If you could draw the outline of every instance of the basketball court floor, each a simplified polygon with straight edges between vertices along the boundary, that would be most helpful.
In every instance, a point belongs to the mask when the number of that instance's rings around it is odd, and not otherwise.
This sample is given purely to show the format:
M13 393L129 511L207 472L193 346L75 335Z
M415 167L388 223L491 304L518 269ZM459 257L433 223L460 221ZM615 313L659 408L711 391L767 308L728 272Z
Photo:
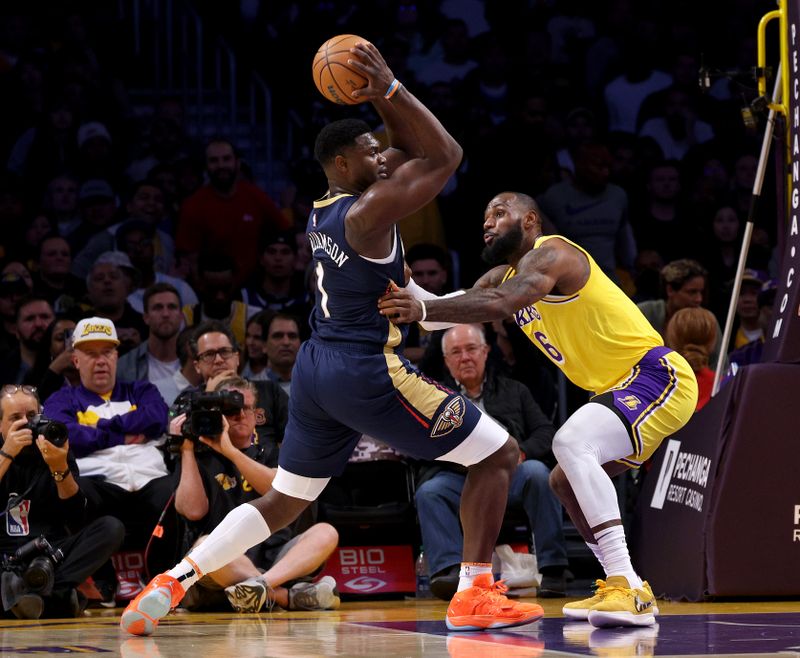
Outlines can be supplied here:
M756 602L680 603L658 602L661 613L656 627L608 630L566 620L560 613L565 600L542 600L546 618L530 625L499 632L471 633L449 633L444 624L445 603L438 601L371 601L343 602L340 610L324 612L275 612L255 615L233 614L201 614L178 611L163 620L155 635L149 638L130 637L118 628L120 610L90 610L85 617L76 620L0 621L0 656L56 654L94 654L133 657L251 658L262 657L308 658L326 656L389 658L403 657L498 658L565 656L800 656L800 601Z

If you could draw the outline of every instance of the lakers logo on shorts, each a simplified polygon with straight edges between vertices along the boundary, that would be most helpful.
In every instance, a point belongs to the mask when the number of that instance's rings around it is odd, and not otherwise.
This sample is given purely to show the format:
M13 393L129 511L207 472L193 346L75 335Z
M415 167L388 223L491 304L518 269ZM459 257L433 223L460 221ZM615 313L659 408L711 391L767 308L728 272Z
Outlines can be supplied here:
M439 438L448 434L453 430L458 428L462 425L466 407L465 401L460 395L452 399L446 406L434 423L431 433L431 438Z
M641 404L641 400L633 395L627 395L627 396L619 398L619 401L632 411L636 410Z

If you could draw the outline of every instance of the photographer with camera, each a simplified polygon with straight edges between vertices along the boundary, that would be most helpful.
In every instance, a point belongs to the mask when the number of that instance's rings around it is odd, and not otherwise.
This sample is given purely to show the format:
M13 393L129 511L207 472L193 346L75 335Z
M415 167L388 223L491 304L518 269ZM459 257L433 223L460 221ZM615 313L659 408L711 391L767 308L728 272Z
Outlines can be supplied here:
M116 377L119 343L114 323L107 318L91 317L79 320L73 333L73 361L80 375L80 385L60 389L44 402L45 415L67 425L81 475L81 486L88 498L90 515L112 514L124 521L128 535L125 546L132 548L145 548L147 540L171 497L174 487L173 475L168 470L161 447L161 438L167 427L168 408L155 386L145 381L121 382ZM105 571L105 577L110 579L112 574Z
M4 610L24 619L79 616L85 606L85 598L75 588L94 573L121 545L125 531L121 521L109 516L98 518L86 525L86 497L75 478L77 467L69 446L67 429L64 424L41 417L37 390L30 386L5 385L0 391L0 432L3 436L0 451L0 500L5 501L5 532L0 532L0 552L3 556L0 593Z
M277 469L269 465L269 450L259 442L255 427L268 422L264 409L256 407L255 385L237 376L219 381L215 393L196 393L185 412L172 421L170 431L183 437L180 451L179 480L175 502L177 511L189 524L189 537L198 537L196 545L236 506L259 497L270 488ZM184 606L194 610L226 606L225 597L237 612L257 612L266 604L270 607L275 604L287 609L335 609L340 603L333 578L325 577L316 583L293 581L316 574L338 544L338 533L327 523L306 524L304 532L302 523L284 529L217 571L205 575L183 601Z

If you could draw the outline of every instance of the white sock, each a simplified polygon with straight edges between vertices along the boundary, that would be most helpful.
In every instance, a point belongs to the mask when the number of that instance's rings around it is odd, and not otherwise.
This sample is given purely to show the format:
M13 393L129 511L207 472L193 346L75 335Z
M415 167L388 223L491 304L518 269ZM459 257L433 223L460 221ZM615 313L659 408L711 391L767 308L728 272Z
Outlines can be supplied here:
M587 542L586 544L599 562L603 570L606 575L608 574L604 558L598 544L589 543Z
M264 541L272 534L260 512L250 504L242 504L230 512L201 544L196 547L174 568L166 573L179 580L186 590L205 574L218 570L247 551L251 547Z
M468 589L473 586L473 582L476 576L486 573L492 574L492 567L491 563L466 563L462 562L461 565L458 589L459 592Z
M607 576L618 575L626 577L630 587L636 589L642 587L642 581L633 569L630 558L623 527L622 525L616 525L602 530L595 535L598 542L598 547L605 560L604 568Z

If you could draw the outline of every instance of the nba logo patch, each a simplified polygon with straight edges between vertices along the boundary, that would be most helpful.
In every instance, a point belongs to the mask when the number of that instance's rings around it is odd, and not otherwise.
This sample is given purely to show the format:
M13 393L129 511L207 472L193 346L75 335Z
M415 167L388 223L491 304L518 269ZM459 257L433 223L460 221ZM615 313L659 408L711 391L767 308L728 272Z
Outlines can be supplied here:
M6 527L8 536L26 536L30 534L29 518L30 500L26 499L21 501L18 505L7 511L6 518ZM10 500L15 499L18 495L15 493L10 493Z
M627 395L627 396L619 398L619 402L625 405L629 410L633 411L637 409L641 405L641 401L637 397L633 395Z
M442 437L461 426L466 409L466 405L464 400L460 395L452 399L445 407L435 422L430 436L434 439Z

